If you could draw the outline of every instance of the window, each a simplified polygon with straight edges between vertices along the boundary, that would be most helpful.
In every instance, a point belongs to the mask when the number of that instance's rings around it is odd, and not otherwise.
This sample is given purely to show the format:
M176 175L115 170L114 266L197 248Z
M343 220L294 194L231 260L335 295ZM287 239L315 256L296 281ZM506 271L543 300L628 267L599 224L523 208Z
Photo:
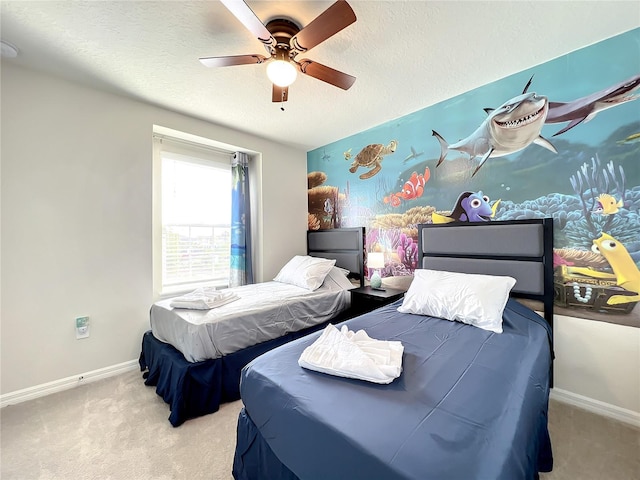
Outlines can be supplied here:
M204 145L155 135L154 176L157 191L154 200L154 244L161 243L158 256L158 245L154 245L154 271L154 277L157 294L167 294L191 290L203 285L228 286L230 247L231 202L231 153L214 150Z

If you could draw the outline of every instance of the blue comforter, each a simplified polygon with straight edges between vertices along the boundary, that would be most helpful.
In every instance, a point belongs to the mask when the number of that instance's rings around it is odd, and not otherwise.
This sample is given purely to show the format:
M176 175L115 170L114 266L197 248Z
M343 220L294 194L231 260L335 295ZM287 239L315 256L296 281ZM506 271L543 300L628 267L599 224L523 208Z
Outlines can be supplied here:
M304 370L297 363L300 353L320 335L313 334L268 352L252 362L242 371L241 394L246 410L260 437L285 468L301 479L471 479L512 480L537 478L537 471L550 471L552 462L550 441L547 429L547 415L551 358L551 333L544 319L514 300L509 300L504 314L503 333L497 334L460 323L424 316L398 313L399 302L346 322L350 330L364 329L371 338L402 341L405 349L402 375L389 385L381 385ZM260 460L252 457L251 445L243 445L243 432L239 431L234 475L251 478L251 473L243 470L243 462L259 476Z

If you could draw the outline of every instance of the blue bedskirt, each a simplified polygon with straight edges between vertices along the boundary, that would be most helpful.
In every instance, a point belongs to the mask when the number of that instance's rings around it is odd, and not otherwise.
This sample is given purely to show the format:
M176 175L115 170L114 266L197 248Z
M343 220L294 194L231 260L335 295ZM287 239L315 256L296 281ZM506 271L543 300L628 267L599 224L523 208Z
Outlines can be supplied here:
M242 368L255 358L279 346L325 327L329 322L324 323L249 347L221 358L192 363L187 361L181 353L171 345L160 341L154 337L150 330L143 335L139 363L146 386L156 386L156 392L169 404L170 410L169 421L175 428L189 419L216 412L222 403L234 401L240 399L239 381ZM333 323L340 322L349 317L347 311L330 321Z

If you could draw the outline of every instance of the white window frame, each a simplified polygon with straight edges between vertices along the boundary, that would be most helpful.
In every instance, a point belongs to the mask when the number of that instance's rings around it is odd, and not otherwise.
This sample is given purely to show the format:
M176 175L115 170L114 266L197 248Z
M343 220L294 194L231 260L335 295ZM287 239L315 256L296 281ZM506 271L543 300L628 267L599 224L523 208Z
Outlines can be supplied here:
M153 206L152 210L153 252L153 283L154 299L158 299L173 296L192 291L199 286L212 285L222 289L229 284L227 278L224 283L216 282L189 283L167 287L163 285L163 275L162 234L163 225L162 218L162 151L170 152L171 156L178 158L183 155L191 160L196 158L204 163L230 167L232 151L219 143L205 138L154 126L153 143Z

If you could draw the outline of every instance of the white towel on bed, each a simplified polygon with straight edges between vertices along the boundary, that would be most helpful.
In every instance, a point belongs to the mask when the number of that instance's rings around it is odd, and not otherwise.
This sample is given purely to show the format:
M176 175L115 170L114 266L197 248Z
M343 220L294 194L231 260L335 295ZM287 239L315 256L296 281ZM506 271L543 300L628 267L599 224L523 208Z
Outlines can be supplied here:
M215 290L211 288L200 288L188 294L172 299L170 306L174 308L191 309L206 310L222 306L240 298L235 293Z
M340 331L330 323L318 339L304 350L298 361L301 367L320 372L338 376L363 380L381 384L389 384L402 373L402 358L404 347L400 341L387 341L371 339L363 329L355 333L343 325Z

